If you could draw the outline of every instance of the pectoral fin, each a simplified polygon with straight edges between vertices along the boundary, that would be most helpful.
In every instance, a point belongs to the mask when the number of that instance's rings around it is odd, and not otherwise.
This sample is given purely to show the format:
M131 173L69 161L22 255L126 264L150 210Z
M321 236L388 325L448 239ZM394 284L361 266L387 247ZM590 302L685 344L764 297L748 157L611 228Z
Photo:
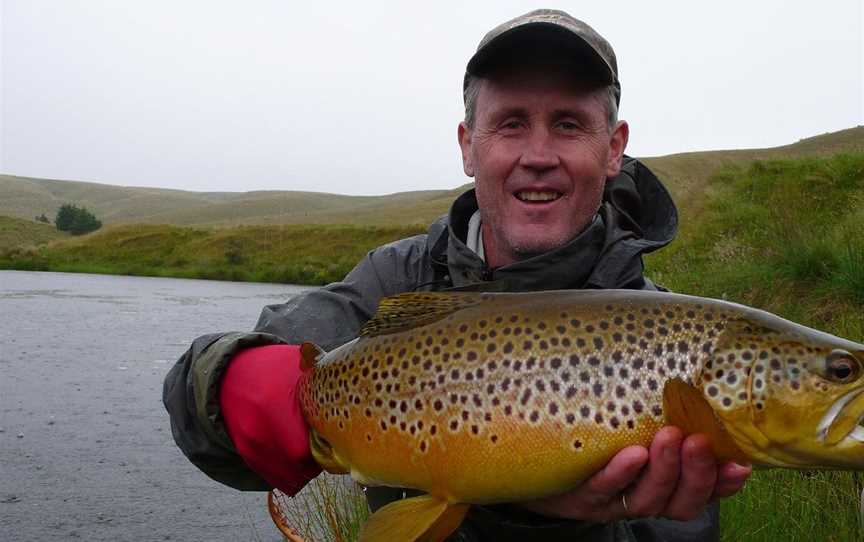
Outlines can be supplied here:
M714 411L701 392L679 378L675 378L666 382L663 395L665 417L668 424L678 427L687 435L698 433L705 434L710 440L715 457L721 460L729 460L744 463L749 462L748 458L738 447L718 419Z
M326 353L323 349L311 342L303 342L300 348L301 358L300 366L303 371L311 370Z
M360 542L387 542L391 541L408 542L441 542L460 525L470 506L466 504L451 504L442 499L429 494L393 502L376 511L366 523L360 536Z

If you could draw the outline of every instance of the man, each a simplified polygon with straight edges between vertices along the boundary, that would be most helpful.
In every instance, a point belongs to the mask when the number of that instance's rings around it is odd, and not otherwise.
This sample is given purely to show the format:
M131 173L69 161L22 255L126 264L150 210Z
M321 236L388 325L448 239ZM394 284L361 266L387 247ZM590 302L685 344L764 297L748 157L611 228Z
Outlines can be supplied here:
M616 117L620 94L615 55L610 45L590 27L562 12L541 9L506 23L489 32L468 64L464 82L466 117L457 130L465 173L475 179L475 189L457 198L449 215L434 223L428 233L374 249L343 281L264 309L254 333L232 333L200 337L167 376L164 397L178 445L206 474L235 488L264 490L274 486L293 493L320 471L308 451L307 431L294 394L299 373L297 343L310 340L328 349L351 340L385 295L424 289L458 289L523 291L571 288L656 288L643 275L641 255L671 242L677 226L677 213L664 187L643 165L623 155L630 128ZM731 464L717 466L704 435L683 438L679 429L663 428L648 449L633 446L618 453L603 470L567 494L531 502L474 508L451 540L703 540L717 538L717 506L712 501L741 489L750 468ZM373 509L410 492L392 488L370 488L368 494Z

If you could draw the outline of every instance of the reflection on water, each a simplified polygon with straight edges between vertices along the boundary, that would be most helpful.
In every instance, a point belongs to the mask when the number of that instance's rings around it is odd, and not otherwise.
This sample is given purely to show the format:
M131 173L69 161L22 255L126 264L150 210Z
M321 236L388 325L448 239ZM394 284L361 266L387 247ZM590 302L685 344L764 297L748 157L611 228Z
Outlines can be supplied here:
M0 505L0 540L281 540L267 517L263 493L240 493L210 480L188 462L174 444L161 399L163 376L195 336L211 332L251 329L263 305L287 300L306 288L287 285L77 274L0 271Z

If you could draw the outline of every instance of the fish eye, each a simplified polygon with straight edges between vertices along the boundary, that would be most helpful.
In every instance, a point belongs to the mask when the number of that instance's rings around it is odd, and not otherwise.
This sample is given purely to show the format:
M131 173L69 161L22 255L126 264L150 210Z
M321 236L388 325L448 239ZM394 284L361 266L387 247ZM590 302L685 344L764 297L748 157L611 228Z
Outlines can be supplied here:
M860 371L860 367L857 361L852 354L843 350L834 350L826 357L826 376L831 380L840 383L844 383L849 382L855 379Z

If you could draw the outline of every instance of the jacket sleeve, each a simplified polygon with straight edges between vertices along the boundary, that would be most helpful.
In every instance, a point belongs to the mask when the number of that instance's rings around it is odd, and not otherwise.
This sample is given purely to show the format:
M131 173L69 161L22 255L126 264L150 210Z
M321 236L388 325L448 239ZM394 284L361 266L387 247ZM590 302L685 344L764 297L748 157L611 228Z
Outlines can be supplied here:
M218 397L220 379L228 363L241 350L252 347L279 344L296 344L308 340L328 349L353 339L362 324L373 315L381 297L412 289L422 275L425 236L418 236L374 249L340 282L306 292L284 303L265 307L253 332L235 332L207 335L197 338L166 375L163 388L163 402L169 414L173 436L176 443L190 461L215 480L240 490L266 490L270 487L264 480L245 465L228 436L219 410Z

